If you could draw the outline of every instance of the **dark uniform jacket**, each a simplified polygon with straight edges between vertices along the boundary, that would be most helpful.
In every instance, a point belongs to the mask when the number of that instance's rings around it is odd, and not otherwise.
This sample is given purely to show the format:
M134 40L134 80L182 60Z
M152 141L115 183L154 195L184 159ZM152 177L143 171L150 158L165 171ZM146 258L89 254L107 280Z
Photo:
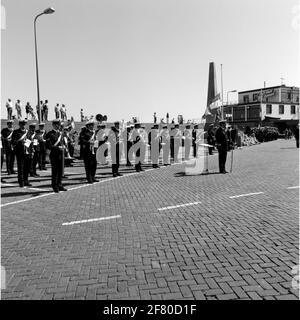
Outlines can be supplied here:
M220 127L219 127L216 132L215 136L218 149L223 151L227 151L228 149L228 142L227 135L225 131L225 130Z
M79 143L81 147L82 155L84 156L86 153L91 152L92 152L90 143L90 139L94 136L94 140L96 137L96 135L94 135L94 131L91 131L85 127L83 127L80 133L79 138Z
M24 144L26 140L27 139L31 140L32 133L27 130L22 131L20 128L15 130L14 129L12 136L12 145L17 155L18 154L32 154L33 152L33 143L30 144L29 148L26 148ZM25 132L27 132L24 138L21 138L24 136Z
M63 146L63 135L60 139L59 143L56 144L56 143L61 135L61 132L59 131L52 130L48 132L46 136L46 148L50 150L52 156L53 155L59 155L63 151L58 147Z
M11 145L13 129L9 130L9 128L3 128L1 132L3 144L4 152L8 152L11 151Z
M43 132L39 129L37 130L36 131L36 139L38 139L39 146L39 150L41 151L45 151L46 149L46 139L47 133L44 129Z

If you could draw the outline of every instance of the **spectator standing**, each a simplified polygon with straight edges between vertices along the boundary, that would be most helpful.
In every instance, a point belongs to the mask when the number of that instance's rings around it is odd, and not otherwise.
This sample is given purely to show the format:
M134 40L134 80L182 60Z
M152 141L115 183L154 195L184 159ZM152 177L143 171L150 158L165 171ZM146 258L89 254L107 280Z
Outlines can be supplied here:
M30 105L28 101L25 106L26 119L30 118L29 117L30 109Z
M58 102L54 108L55 114L55 119L59 119L60 109Z
M168 125L169 123L169 113L167 113L166 116L166 121Z
M84 117L83 108L82 110L81 108L80 113L81 122L84 122Z
M43 101L40 101L40 106L39 107L41 111L41 120L42 122L44 118L44 114L43 103L44 105Z
M155 111L153 116L154 120L154 124L158 123L157 122L157 118L156 113Z
M45 103L43 105L43 119L41 120L45 121L48 121L48 100L45 100Z
M12 120L12 104L11 99L8 99L7 104L6 102L7 114L7 118L8 120Z
M17 114L17 118L19 121L22 117L22 112L20 99L19 101L18 99L15 105L16 110Z

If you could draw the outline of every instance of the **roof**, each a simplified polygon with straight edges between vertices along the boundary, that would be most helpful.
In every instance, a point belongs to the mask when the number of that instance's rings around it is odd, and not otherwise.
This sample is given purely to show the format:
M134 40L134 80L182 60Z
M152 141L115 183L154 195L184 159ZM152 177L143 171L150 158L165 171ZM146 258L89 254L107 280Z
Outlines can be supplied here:
M243 91L239 91L238 94L242 94L246 93L255 92L262 90L267 90L279 88L284 88L297 90L298 89L299 91L299 88L294 86L291 87L291 86L280 85L280 86L267 87L263 88L254 89Z

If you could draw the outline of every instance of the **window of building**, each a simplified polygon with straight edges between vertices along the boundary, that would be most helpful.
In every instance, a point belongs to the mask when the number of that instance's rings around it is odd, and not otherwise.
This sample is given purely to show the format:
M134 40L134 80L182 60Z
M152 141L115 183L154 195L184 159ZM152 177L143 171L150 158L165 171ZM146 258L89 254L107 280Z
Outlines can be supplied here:
M249 95L245 95L243 98L244 103L249 103Z
M291 100L291 92L288 92L287 95L288 100Z
M279 105L279 114L284 114L284 105Z
M258 94L256 93L257 94L253 94L253 101L258 101Z
M266 114L272 114L272 105L271 104L267 104L266 109Z
M296 109L295 105L291 105L291 114L296 114Z

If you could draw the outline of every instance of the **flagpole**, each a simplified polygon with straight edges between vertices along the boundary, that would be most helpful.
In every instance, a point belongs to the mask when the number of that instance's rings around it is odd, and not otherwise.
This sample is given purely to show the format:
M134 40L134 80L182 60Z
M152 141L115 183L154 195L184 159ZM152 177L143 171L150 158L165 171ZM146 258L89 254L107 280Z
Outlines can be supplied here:
M223 74L222 63L221 65L221 92L222 90L221 95L222 99L221 112L221 119L224 120L223 109L223 100L224 102L223 97Z

